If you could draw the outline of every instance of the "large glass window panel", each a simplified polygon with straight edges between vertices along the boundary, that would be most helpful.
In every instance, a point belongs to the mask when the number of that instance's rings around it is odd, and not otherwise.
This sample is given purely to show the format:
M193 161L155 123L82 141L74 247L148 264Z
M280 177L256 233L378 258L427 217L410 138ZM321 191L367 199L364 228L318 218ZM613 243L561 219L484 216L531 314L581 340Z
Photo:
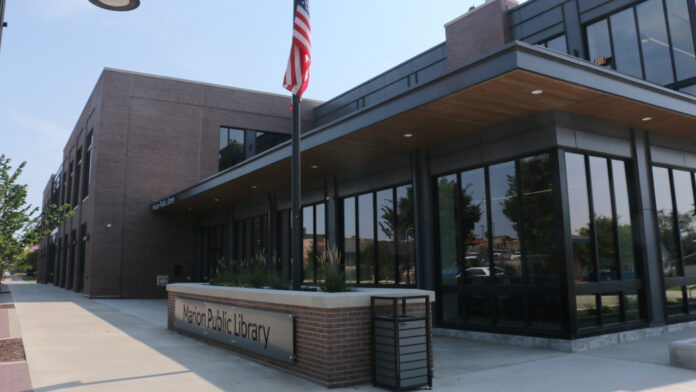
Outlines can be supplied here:
M672 196L668 168L653 167L653 175L654 191L659 233L660 235L660 249L663 266L663 272L665 277L681 276L682 274L678 253L678 249L675 236Z
M378 282L381 284L395 284L395 271L396 267L395 260L395 235L396 215L394 203L393 189L392 188L376 192L377 208L377 233L378 255Z
M571 229L571 238L573 251L574 269L574 276L576 283L588 282L594 280L594 263L593 252L590 228L590 216L585 165L585 160L583 155L571 153L565 154Z
M439 245L441 273L441 284L446 285L452 285L457 283L457 279L460 274L457 263L457 244L455 214L456 200L458 188L456 175L452 175L444 176L437 178L438 196L438 211L439 225L438 229L439 237Z
M253 224L252 219L248 219L244 221L244 257L245 261L249 261L253 258L255 254L253 240Z
M399 272L398 283L403 284L412 285L416 283L416 272L415 267L416 263L415 244L415 230L413 188L410 184L396 188L397 227L397 236L398 258Z
M489 274L489 256L485 182L485 173L484 168L466 171L461 173L461 205L459 211L461 219L461 233L463 241L463 256L458 269L460 283L468 283L479 282L488 278Z
M696 212L694 209L694 202L693 189L691 179L692 175L688 172L679 170L673 170L674 191L677 211L683 264L684 276L696 276Z
M684 93L696 96L696 85L692 85L681 89L678 91L684 92Z
M669 27L672 43L672 50L674 58L676 73L678 81L694 77L696 77L696 61L691 23L689 20L689 15L688 6L686 0L666 0Z
M360 195L358 198L358 207L359 235L360 242L359 247L359 271L360 283L367 284L375 284L375 256L374 223L374 214L373 193Z
M316 252L315 263L318 264L319 260L327 260L318 256L326 252L327 248L325 220L326 219L325 212L325 203L320 203L315 206L315 230ZM317 265L315 268L317 281L323 282L325 278L325 271L326 265Z
M663 85L675 82L672 70L672 64L666 27L662 0L649 0L637 5L636 10L637 15L645 74L645 79L651 82Z
M599 324L597 308L597 299L596 295L580 295L576 297L576 320L578 329L596 326Z
M637 277L636 259L634 253L634 249L630 206L626 176L626 170L624 162L619 160L611 160L615 202L618 246L621 264L622 280L631 280Z
M605 57L608 63L610 63L612 58L611 42L609 36L608 21L605 19L587 26L586 32L589 56L589 60L596 63L598 62L600 58Z
M666 294L666 302L667 312L668 316L675 316L684 314L685 311L684 306L684 295L682 286L674 286L672 287L668 287L665 292Z
M550 162L548 154L542 154L520 160L520 179L523 201L525 255L530 283L556 283L559 277L557 263L554 257L555 247L555 226L553 210L553 195L552 190Z
M691 314L696 314L696 285L688 285L686 286L688 305L690 315Z
M566 39L565 35L562 35L555 38L548 40L546 44L546 47L553 50L563 53L567 53L567 48Z
M642 74L635 21L633 8L629 8L610 17L614 54L614 59L616 68L619 72L639 78L642 78Z
M228 128L222 127L220 129L220 137L219 150L221 150L227 146L228 142Z
M489 172L493 243L494 270L489 272L490 275L495 276L497 281L504 284L515 283L521 283L522 277L520 243L516 228L519 220L519 200L518 196L514 160L489 167Z
M343 203L344 219L344 264L346 281L352 284L357 283L357 240L356 236L357 232L356 227L356 214L355 205L356 201L355 197L345 198Z
M613 214L607 162L606 158L593 157L589 157L591 181L592 187L592 198L594 211L595 227L595 236L597 243L597 251L599 259L599 277L600 281L613 280L617 280L618 276L618 266L615 249L614 224Z
M303 253L303 277L305 283L314 283L314 266L316 257L316 253L314 241L314 206L307 206L303 208L303 217L302 221L303 227L303 241L302 245Z

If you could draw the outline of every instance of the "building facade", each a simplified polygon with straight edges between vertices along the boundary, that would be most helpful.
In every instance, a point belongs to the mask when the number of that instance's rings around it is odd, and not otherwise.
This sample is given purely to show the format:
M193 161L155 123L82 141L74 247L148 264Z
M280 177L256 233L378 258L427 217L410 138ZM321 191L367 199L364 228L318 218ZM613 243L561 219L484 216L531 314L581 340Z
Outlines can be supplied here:
M417 287L437 291L436 324L446 328L569 339L696 319L696 283L694 186L696 167L696 116L695 79L696 3L692 0L583 0L529 1L521 5L502 0L491 0L445 25L446 41L327 102L304 105L302 146L303 206L303 280L308 286L322 282L324 269L318 256L334 243L340 250L347 281L358 286ZM132 186L104 192L130 201L122 216L138 213L137 219L113 221L121 227L120 250L111 248L96 256L94 248L114 246L104 225L113 217L88 223L84 236L80 224L68 222L56 233L54 257L47 239L39 271L45 282L52 270L55 283L78 289L59 278L63 259L73 263L86 248L83 292L89 295L156 296L155 275L169 275L172 280L208 281L222 264L232 268L254 257L264 259L267 269L290 277L290 147L287 137L290 125L286 98L248 92L243 98L220 94L214 104L206 99L214 94L198 83L175 81L179 89L163 99L164 86L133 95L132 90L145 82L167 84L164 79L106 70L95 91L123 96L100 105L102 120L94 132L96 151L100 151L100 132L130 139L125 155L121 144L108 148L125 167L106 184L132 179ZM195 129L197 151L176 151L177 157L153 152L162 138L177 146ZM79 146L70 140L59 185L71 189L69 173L75 172ZM110 265L121 265L119 289L105 293L93 289L112 274L100 272ZM155 101L180 100L169 110L148 109L150 95ZM211 108L226 107L230 116L204 117ZM139 126L136 113L143 112L157 126ZM71 251L73 231L87 241ZM110 107L121 108L124 116L105 116ZM279 102L277 107L250 98L256 96ZM256 112L248 121L238 113Z

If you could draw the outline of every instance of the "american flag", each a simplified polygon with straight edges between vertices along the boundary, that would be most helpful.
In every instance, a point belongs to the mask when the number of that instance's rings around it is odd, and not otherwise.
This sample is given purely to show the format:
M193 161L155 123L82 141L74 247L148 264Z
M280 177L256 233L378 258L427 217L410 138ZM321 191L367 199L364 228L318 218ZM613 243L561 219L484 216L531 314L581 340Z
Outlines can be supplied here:
M311 59L311 33L309 11L309 4L308 0L296 0L296 4L291 52L284 78L283 87L287 89L300 98L307 88L309 79L309 71Z

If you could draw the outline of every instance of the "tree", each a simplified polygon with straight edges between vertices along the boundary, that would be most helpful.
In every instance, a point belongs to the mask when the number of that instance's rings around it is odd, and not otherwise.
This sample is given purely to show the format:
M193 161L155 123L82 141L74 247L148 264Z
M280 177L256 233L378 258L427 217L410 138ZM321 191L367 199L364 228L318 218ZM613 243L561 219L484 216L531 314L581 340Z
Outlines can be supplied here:
M11 160L3 154L0 158L0 274L4 273L8 268L18 262L25 249L38 243L40 239L46 236L63 221L74 213L68 204L61 206L49 205L43 212L39 213L39 207L33 207L26 202L27 185L16 184L27 162L21 163L12 173Z

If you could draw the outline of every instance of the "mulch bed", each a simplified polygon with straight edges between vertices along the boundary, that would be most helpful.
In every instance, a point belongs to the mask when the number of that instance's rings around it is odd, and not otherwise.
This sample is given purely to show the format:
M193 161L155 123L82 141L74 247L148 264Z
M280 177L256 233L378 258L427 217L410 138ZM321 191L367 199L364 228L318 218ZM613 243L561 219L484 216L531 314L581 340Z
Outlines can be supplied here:
M25 356L22 339L2 339L0 342L0 362L6 362L23 361L25 360Z

